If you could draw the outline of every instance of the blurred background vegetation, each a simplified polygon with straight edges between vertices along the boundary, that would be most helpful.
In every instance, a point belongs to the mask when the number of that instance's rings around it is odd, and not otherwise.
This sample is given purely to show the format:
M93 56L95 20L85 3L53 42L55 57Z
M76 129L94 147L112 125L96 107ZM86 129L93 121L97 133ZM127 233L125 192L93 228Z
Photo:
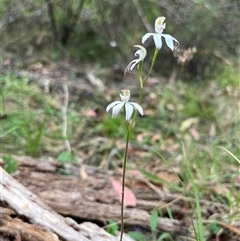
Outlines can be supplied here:
M165 16L167 25L165 31L179 40L181 46L172 52L164 45L157 59L149 86L146 85L143 108L149 111L141 121L141 126L131 135L131 140L136 140L137 134L143 132L146 137L143 142L147 145L151 145L151 136L159 132L158 140L163 147L169 139L173 138L179 145L184 138L181 125L189 119L189 127L196 124L205 145L210 139L217 157L218 153L214 145L224 144L226 149L238 150L236 141L238 136L239 118L239 104L237 98L239 99L240 5L239 1L209 0L86 0L2 0L0 28L2 32L1 47L2 57L0 79L1 112L0 116L2 132L0 136L2 143L2 152L25 154L36 156L47 153L56 156L64 150L62 129L63 123L61 112L64 98L64 83L68 82L69 93L67 134L72 146L77 146L72 150L75 154L81 156L78 152L83 146L86 153L90 153L95 144L98 151L105 158L117 138L124 138L125 129L121 125L121 118L112 120L110 116L106 116L105 107L109 102L118 97L118 91L127 86L132 92L132 98L136 97L136 82L127 80L137 78L134 74L123 77L124 68L133 57L133 44L140 44L141 38L146 32L154 32L154 20L160 16ZM149 54L144 62L144 68L148 69L154 49L154 44L152 40L145 43ZM107 136L110 142L99 146L98 139ZM93 135L97 141L92 145ZM79 143L79 139L87 144Z
M164 62L159 59L155 67L155 72L168 77L174 69L178 71L178 75L184 80L199 80L212 78L217 74L225 70L225 66L229 64L234 67L239 67L237 59L240 51L240 37L239 33L240 5L239 1L231 0L227 1L223 0L109 0L20 0L2 0L0 12L1 16L0 28L2 33L2 40L3 70L6 70L4 66L21 68L28 64L28 57L37 59L42 58L46 63L50 60L55 60L69 58L74 58L80 61L99 64L103 66L125 66L126 62L131 58L134 44L140 44L141 37L147 32L154 32L154 21L159 16L165 16L167 25L165 32L170 34L180 41L180 48L176 50L173 57L167 49L161 53ZM146 43L151 52L154 48L152 40ZM11 62L9 66L9 57Z

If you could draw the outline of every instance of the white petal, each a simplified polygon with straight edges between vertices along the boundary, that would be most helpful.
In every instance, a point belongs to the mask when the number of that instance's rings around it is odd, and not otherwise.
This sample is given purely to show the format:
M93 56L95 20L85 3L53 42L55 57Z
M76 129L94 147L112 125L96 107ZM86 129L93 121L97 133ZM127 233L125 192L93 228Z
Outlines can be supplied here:
M132 71L137 64L142 60L140 59L138 59L133 62L136 62L131 64L133 65L129 66L129 70Z
M174 41L178 43L179 45L179 43L175 38L168 34L162 34L162 35L165 39L167 45L173 52L174 48Z
M120 101L115 101L111 103L106 107L106 112L107 112L114 106L122 102Z
M130 104L134 106L139 112L143 117L143 111L142 107L138 104L134 102L127 102Z
M128 101L125 105L126 117L126 121L129 121L132 115L133 111L133 107Z
M125 103L124 102L120 102L120 103L114 106L112 110L112 118L115 118L118 114Z
M149 37L154 35L154 33L146 33L142 38L142 42L144 45L144 43Z
M128 71L129 73L129 69L131 65L134 60L130 62L125 69L124 73L124 77Z
M135 62L139 59L135 60L137 59L133 60L127 65L127 66L124 72L124 76L125 76L127 72L131 72L132 70L135 66L137 63ZM133 64L133 67L132 66Z
M157 49L161 49L162 45L162 43L161 34L154 34L153 38L154 38L155 45Z

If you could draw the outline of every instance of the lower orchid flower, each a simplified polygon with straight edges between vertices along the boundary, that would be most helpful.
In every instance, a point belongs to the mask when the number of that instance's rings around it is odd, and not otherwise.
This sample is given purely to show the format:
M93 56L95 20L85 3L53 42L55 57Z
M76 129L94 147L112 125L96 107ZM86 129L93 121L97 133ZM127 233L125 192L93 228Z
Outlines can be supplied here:
M137 103L133 102L128 102L130 98L130 90L123 89L122 92L124 94L120 94L121 101L115 101L108 105L106 109L106 112L110 112L109 111L112 107L112 118L114 118L117 116L123 106L125 109L125 117L126 121L128 121L130 120L133 113L134 108L136 108L141 115L143 115L143 110L141 106Z

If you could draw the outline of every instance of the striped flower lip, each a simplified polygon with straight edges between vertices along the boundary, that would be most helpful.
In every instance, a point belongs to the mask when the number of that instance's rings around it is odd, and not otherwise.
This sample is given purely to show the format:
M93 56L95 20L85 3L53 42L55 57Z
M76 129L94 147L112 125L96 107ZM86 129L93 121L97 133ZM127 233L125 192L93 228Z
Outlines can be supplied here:
M164 17L160 17L156 19L155 24L155 32L157 33L146 33L142 38L142 43L144 44L147 39L152 36L156 47L158 50L162 48L162 37L164 38L167 45L173 52L174 48L174 44L177 43L179 46L179 42L175 38L168 34L164 34L162 33L166 26L166 22L165 24L164 22L166 18Z
M121 101L115 101L108 105L106 109L106 112L109 112L110 109L112 109L112 118L115 118L123 107L124 107L125 111L125 119L127 122L130 121L131 118L133 113L134 108L138 110L141 115L143 116L143 110L141 106L137 103L133 102L129 102L130 96L130 90L123 89L122 92L124 94L120 94Z

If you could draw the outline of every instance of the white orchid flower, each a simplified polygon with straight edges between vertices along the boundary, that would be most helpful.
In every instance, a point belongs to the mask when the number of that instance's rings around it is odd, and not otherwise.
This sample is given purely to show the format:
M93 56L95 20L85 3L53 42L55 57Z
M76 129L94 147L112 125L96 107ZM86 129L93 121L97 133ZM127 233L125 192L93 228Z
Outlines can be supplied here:
M165 24L164 22L166 18L164 17L160 17L156 19L155 24L155 29L156 33L146 33L142 38L142 43L144 44L147 39L152 35L155 43L156 49L161 49L162 45L162 37L164 37L167 45L173 52L174 48L174 43L175 41L178 45L179 43L175 38L168 34L164 34L162 33L166 26L166 22Z
M112 118L115 118L118 114L123 106L124 106L125 110L126 118L125 116L126 121L129 121L133 113L134 108L136 108L139 112L142 116L143 115L143 111L142 107L138 104L134 102L128 102L130 98L130 90L123 89L122 92L124 94L120 94L121 101L115 101L108 105L106 109L106 112L110 112L109 111L112 107Z
M136 51L134 55L137 57L138 57L138 58L131 61L128 65L125 70L124 74L125 76L126 72L132 72L132 71L137 64L141 61L143 61L147 54L147 51L143 46L139 45L135 45L133 46L138 48L140 49Z

